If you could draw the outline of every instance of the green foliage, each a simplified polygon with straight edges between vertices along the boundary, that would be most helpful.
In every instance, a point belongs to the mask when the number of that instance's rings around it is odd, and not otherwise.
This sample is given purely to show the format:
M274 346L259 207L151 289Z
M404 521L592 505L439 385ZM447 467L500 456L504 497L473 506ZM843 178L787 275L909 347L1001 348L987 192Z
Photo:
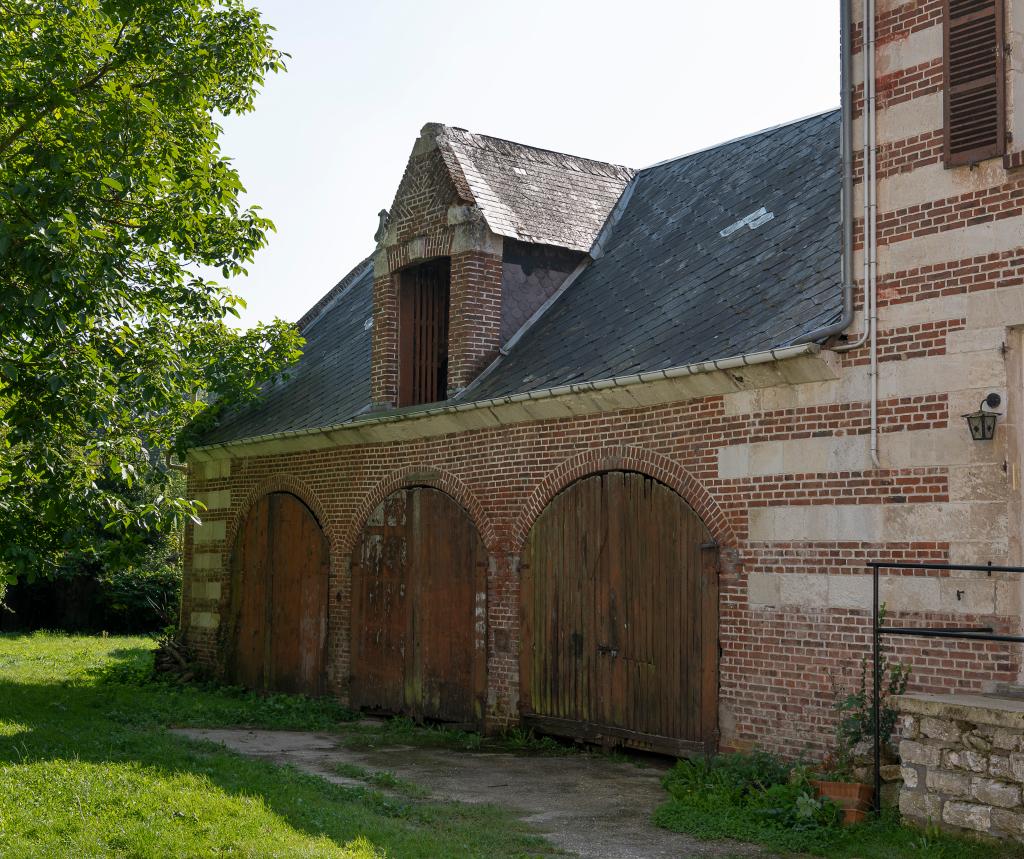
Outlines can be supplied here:
M337 729L348 716L332 702L284 696L260 697L242 691L151 682L152 642L139 638L95 638L36 634L0 638L0 855L10 859L37 857L131 856L140 859L187 856L312 857L339 859L508 859L554 854L550 847L510 814L492 806L423 801L383 794L372 787L343 787L295 769L236 755L215 744L192 742L164 730L167 725L210 727L233 725L319 731Z
M296 359L301 340L294 328L279 321L240 333L228 325L241 303L226 287L204 279L199 272L216 268L226 278L243 273L273 225L255 208L241 205L241 178L219 147L218 115L248 112L265 77L284 68L284 56L272 46L270 28L238 0L0 0L0 571L5 581L55 572L70 556L85 557L152 533L173 530L200 509L177 493L165 490L143 500L131 493L140 478L152 485L171 482L166 459L214 421L219 412L257 396L261 384ZM113 540L97 547L97 523Z
M837 768L845 770L852 749L859 743L874 737L874 718L872 686L868 681L870 671L868 658L864 657L861 661L857 686L851 690L841 690L833 683L834 706L839 718L837 724ZM891 698L905 693L912 671L909 665L887 659L883 635L880 646L880 703L879 716L880 734L883 743L889 743L896 726L898 711ZM880 606L879 623L884 623L886 615L886 605Z
M656 810L654 820L657 825L705 839L729 838L759 843L776 852L791 852L844 859L998 859L1018 855L1012 847L1001 848L958 839L933 831L924 832L901 825L897 812L889 810L880 818L845 828L840 826L841 810L829 800L818 798L810 784L808 767L800 765L790 766L763 752L748 755L734 754L703 760L679 761L662 781L672 798Z
M363 767L350 763L343 762L335 765L335 772L344 777L363 781L376 787L412 798L419 799L429 796L429 791L414 783L399 778L393 773L389 771L370 771Z

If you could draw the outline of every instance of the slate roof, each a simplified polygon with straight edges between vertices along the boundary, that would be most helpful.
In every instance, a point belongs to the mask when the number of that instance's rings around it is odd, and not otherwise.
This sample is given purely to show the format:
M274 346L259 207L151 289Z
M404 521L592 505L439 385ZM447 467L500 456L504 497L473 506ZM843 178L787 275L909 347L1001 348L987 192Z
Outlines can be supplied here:
M354 269L328 294L334 297L325 305L317 304L303 318L302 333L306 341L302 357L283 379L268 387L259 401L223 418L218 426L204 438L203 444L212 444L273 433L332 425L346 421L370 404L371 329L366 324L372 317L373 265L368 259Z
M461 403L757 352L784 346L836 319L841 312L839 208L840 184L839 111L785 125L639 171L601 234L602 253L521 337L509 353L462 393ZM287 379L272 386L262 401L228 417L203 442L209 444L343 423L369 410L372 296L372 263L364 260L303 318L306 351ZM488 155L475 155L475 165L501 160L499 141L489 137ZM508 143L517 153L530 148Z
M448 126L437 125L439 146L461 196L479 206L490 229L496 234L532 243L558 246L579 251L589 251L594 240L635 171L626 167L545 150Z
M752 353L786 345L841 315L839 196L841 181L838 110L774 129L640 171L620 220L614 226L603 256L590 266L519 341L500 365L465 392L462 400L469 401ZM727 229L763 208L775 216L754 229L744 225L723 236Z

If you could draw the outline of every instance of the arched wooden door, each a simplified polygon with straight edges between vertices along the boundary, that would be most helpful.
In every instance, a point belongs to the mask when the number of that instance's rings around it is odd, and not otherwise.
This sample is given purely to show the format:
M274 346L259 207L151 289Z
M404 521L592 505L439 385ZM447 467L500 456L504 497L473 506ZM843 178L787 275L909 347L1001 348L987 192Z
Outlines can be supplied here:
M313 513L296 496L286 493L273 493L260 498L250 510L236 538L232 560L232 599L233 645L229 657L229 673L234 682L252 689L319 695L325 692L325 671L329 561L329 543Z
M677 755L714 750L717 743L718 635L717 549L706 526L678 494L644 475L611 471L580 480L553 498L530 530L522 565L521 707L526 722L547 731L592 741L616 742Z
M370 516L359 537L352 556L352 669L350 697L353 707L475 726L482 721L486 670L486 595L487 551L467 512L449 496L435 489L420 487L400 490L387 498Z

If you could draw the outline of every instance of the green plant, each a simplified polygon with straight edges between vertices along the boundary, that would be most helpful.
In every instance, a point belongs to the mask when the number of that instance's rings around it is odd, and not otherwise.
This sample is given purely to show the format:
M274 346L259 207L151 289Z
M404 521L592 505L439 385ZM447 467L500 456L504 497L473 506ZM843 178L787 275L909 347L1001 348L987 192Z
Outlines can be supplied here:
M842 690L833 681L834 707L839 717L836 730L837 738L836 769L848 768L851 751L860 742L873 737L875 725L872 692L873 685L869 682L869 660L865 656L861 661L858 682L853 690ZM880 649L880 700L879 719L880 733L883 743L889 744L895 728L898 712L891 699L905 692L909 681L911 670L909 664L888 660L883 645ZM879 624L883 623L886 615L886 605L880 607Z
M839 826L841 811L831 800L816 797L809 780L817 777L806 764L788 765L761 751L748 755L729 754L714 759L682 760L667 774L663 782L671 798L656 810L653 820L659 826L706 839L728 838L759 843L776 853L796 853L842 859L1009 859L1020 855L1015 847L976 843L931 830L924 833L902 825L897 811L888 809L879 817L848 827Z

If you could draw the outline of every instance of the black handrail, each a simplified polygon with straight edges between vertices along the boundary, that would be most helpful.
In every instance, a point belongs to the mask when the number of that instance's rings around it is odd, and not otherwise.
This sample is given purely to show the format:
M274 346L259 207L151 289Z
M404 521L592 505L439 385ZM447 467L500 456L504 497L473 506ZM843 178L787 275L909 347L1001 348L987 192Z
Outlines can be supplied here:
M1024 573L1024 566L964 565L929 563L884 562L876 561L868 564L872 569L873 585L872 624L873 662L873 699L872 703L873 719L874 790L873 807L877 814L881 808L881 779L880 690L882 677L881 664L880 638L882 634L999 642L1024 643L1024 637L994 633L993 627L964 628L946 627L880 627L879 585L879 569L917 569L955 571Z

